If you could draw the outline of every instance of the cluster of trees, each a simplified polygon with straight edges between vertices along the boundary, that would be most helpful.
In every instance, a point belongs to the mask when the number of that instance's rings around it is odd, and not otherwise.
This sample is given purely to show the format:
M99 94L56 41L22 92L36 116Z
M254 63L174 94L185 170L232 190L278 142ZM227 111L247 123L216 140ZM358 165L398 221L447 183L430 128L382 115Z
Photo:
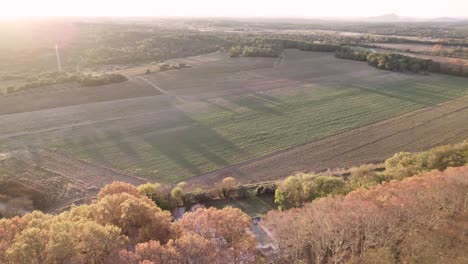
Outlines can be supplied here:
M275 192L275 202L280 210L284 210L296 207L302 206L305 202L309 202L317 198L330 195L345 194L345 182L342 178L331 176L320 176L312 174L297 174L299 175L287 177L278 187Z
M380 185L370 189L360 189L343 196L321 198L300 208L284 211L270 211L266 217L265 224L270 230L278 242L280 250L280 258L277 263L465 263L468 256L468 244L464 235L464 222L468 216L468 212L466 191L468 187L468 167L449 168L444 172L435 171L400 181L394 181Z
M401 180L408 177L433 170L438 170L442 171L449 167L456 167L468 164L468 142L463 142L458 144L442 146L423 152L410 153L408 152L400 152L385 161L385 171L377 171L375 165L369 164L351 168L349 177L322 176L314 174L300 174L291 176L280 182L275 192L275 202L280 210L283 210L301 206L305 203L310 202L318 198L333 195L345 194L361 188L369 188L376 185L394 180Z
M240 56L247 57L279 57L281 51L270 46L271 47L264 47L244 46L234 46L229 49L229 56L232 57L242 57Z
M352 60L363 61L367 61L367 57L372 53L366 50L359 50L353 49L346 47L342 47L335 52L335 56L336 58Z
M335 57L339 58L346 59L361 61L366 61L372 66L381 69L394 71L399 72L412 72L416 73L421 72L440 72L440 64L431 60L425 59L421 59L407 56L399 54L389 53L373 53L363 50L357 50L347 47L343 47L335 52Z
M246 45L237 45L230 48L229 53L230 57L238 57L242 56L247 57L279 57L284 49L298 49L304 51L335 52L334 51L338 50L340 46L335 44L315 43L307 41L287 38L280 38L271 37L267 37L259 38L259 37L248 39L241 39L236 41Z
M385 174L391 176L392 179L400 179L425 172L428 172L435 169L442 171L449 167L456 167L468 164L468 142L466 141L459 144L440 146L427 151L414 153L404 152L397 153L392 157L385 161Z
M434 46L432 50L431 55L447 57L461 58L468 59L468 50L467 48L459 47L452 49L448 48L444 48L443 45L439 44Z
M77 83L82 86L96 86L123 82L129 80L124 75L112 73L113 74L88 74L78 73L56 72L49 72L45 73L42 73L36 76L32 76L27 78L25 83L17 86L13 85L8 86L6 92L9 93L28 89L41 87L50 85L66 83L72 82L73 83Z
M399 54L376 53L372 53L367 56L367 61L370 65L375 67L381 69L389 70L399 72L411 72L415 73L422 72L440 72L440 64L431 60L425 59L421 59L407 56Z
M204 204L213 200L220 199L241 199L256 196L265 196L263 195L273 196L277 187L275 182L263 182L255 184L239 184L233 177L226 177L220 182L215 184L214 188L208 189L204 189L200 188L192 189L187 188L187 184L182 182L173 187L169 185L164 185L157 183L148 183L138 186L137 189L142 195L144 195L150 199L159 207L165 210L171 210L177 207L182 207L189 208L194 205L199 204Z
M94 203L73 208L58 215L49 215L36 211L21 217L0 220L0 263L7 263L155 263L250 263L256 260L255 250L256 238L247 231L252 225L250 218L238 209L228 208L222 210L212 209L201 209L185 214L181 220L173 223L170 213L161 209L132 185L116 182L102 189Z

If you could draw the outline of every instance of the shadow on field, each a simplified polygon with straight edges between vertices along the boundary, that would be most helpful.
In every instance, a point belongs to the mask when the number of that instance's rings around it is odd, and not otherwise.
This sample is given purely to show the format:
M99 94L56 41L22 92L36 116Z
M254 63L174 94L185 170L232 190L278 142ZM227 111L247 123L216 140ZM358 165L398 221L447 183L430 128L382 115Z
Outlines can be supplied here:
M198 122L181 111L180 123L192 124L190 129L179 130L168 133L161 134L156 137L147 137L142 139L147 143L152 146L155 150L174 162L194 175L198 175L204 173L203 169L207 163L211 163L221 167L229 166L229 162L226 159L226 155L240 156L246 153L234 144L209 127ZM200 154L204 159L199 159Z
M407 94L400 93L402 92L392 93L391 91L387 91L383 89L376 89L360 85L355 84L351 84L351 86L355 87L360 90L363 91L380 95L393 98L404 101L406 101L417 104L426 106L430 106L434 104L434 102L429 101L425 101L417 98L423 96L416 94L414 94L414 90L410 92L409 90ZM442 98L438 99L435 98L435 102L442 101L443 99ZM413 93L414 95L410 94Z
M127 140L123 134L119 131L108 131L106 137L112 140L112 141L116 143L114 145L118 147L120 152L126 154L129 158L131 160L141 161L142 160L139 154L135 149Z
M283 113L279 111L275 108L279 105L274 103L269 100L266 100L265 97L260 96L259 97L257 93L253 95L243 96L232 98L228 98L227 100L232 103L249 109L253 111L269 114L280 115Z
M275 104L281 104L284 103L280 100L272 96L266 95L268 94L260 93L254 93L253 95L270 103Z
M64 140L65 144L65 145L72 146L72 151L75 152L77 147L79 150L79 152L84 152L88 156L95 160L105 162L107 161L107 158L105 154L101 152L100 145L101 143L102 145L102 138L101 138L97 135L88 135L90 134L86 135L80 136L78 140Z
M201 100L208 105L213 107L216 108L220 109L220 110L229 112L237 114L237 112L231 109L216 103L217 102L210 101L206 99Z

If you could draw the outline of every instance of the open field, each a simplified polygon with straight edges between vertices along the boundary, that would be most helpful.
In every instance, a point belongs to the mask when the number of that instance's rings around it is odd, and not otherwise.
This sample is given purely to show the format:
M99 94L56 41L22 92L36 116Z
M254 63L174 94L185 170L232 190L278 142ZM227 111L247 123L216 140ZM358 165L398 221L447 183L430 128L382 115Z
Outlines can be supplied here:
M82 87L77 84L72 83L55 85L25 90L6 95L0 95L0 115L5 114L27 112L75 105L79 105L96 102L109 101L128 98L151 96L160 94L154 88L139 80L131 80L125 82L99 86L89 87Z
M416 150L468 138L466 123L468 102L463 99L441 104L468 94L467 79L441 75L411 75L378 70L360 62L335 59L331 53L309 52L287 50L283 60L260 58L228 58L224 52L186 59L193 68L149 74L144 77L168 93L159 96L149 84L141 88L152 93L140 98L129 92L127 98L108 99L96 103L91 97L84 103L30 112L0 104L0 113L15 113L0 115L2 130L0 136L0 148L7 150L33 148L48 149L101 166L109 167L131 175L139 175L150 180L170 183L185 180L197 184L207 184L231 174L245 182L281 177L297 170L318 170L382 160L400 150Z
M196 185L209 185L213 182L218 182L228 175L235 177L242 182L249 182L278 179L291 175L297 172L312 171L318 172L334 168L354 166L361 164L380 162L390 157L395 153L402 151L420 151L444 144L456 143L468 138L468 128L466 124L468 113L468 96L437 105L424 108L386 120L341 133L298 146L277 151L267 155L196 177L191 178L188 183Z

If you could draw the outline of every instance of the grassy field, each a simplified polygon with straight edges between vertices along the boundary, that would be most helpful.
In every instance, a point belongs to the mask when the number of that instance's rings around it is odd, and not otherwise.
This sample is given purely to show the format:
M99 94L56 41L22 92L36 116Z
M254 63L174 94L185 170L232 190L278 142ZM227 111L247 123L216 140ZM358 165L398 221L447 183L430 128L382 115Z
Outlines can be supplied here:
M195 58L190 63L194 68L148 75L148 79L163 89L184 99L184 103L172 101L164 96L152 96L54 109L0 117L8 132L0 136L0 147L13 148L28 145L50 148L76 157L162 182L176 182L256 158L288 148L305 144L417 110L427 108L468 94L468 79L439 75L423 76L380 71L359 62L335 59L331 53L288 51L280 65L273 59L251 58L229 59L224 53ZM267 168L260 168L256 176L242 175L244 181L253 181L257 178L279 177L275 175L261 174L274 171L271 166L281 166L281 160ZM452 122L465 127L462 116ZM363 153L364 160L373 161L374 157ZM466 135L462 133L449 139L463 139ZM375 144L375 148L384 149L389 146ZM394 127L388 126L383 128L390 132Z

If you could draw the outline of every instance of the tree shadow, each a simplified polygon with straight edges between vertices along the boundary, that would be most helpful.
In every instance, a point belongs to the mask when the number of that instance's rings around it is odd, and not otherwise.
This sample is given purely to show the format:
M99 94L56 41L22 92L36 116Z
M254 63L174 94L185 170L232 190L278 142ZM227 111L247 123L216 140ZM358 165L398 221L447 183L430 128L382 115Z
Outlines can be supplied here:
M247 154L244 151L231 142L227 140L213 129L203 124L199 123L181 111L180 123L185 124L189 123L193 125L188 129L174 131L163 134L159 134L155 137L144 137L143 140L157 151L178 165L178 166L187 170L194 176L204 173L201 166L207 162L214 164L218 167L224 167L230 165L226 155L233 156L239 156ZM197 153L204 159L197 158Z
M202 101L207 104L214 107L219 109L225 111L237 114L237 112L231 109L216 103L217 102L213 102L206 99L203 99Z
M242 96L231 98L228 99L228 101L234 104L236 104L254 111L268 114L281 115L282 113L275 108L279 105L272 105L272 103L264 99L265 98L258 97L254 95L248 95L246 96Z
M277 104L282 104L283 102L275 97L262 93L259 93L257 92L253 94L255 96L268 102L268 103Z
M396 99L413 103L428 106L434 105L432 103L414 98L412 97L406 96L403 94L399 94L393 93L386 91L383 89L376 89L368 87L363 86L361 85L351 84L352 87L356 87L358 89L362 91L379 95L389 97Z
M110 140L117 148L119 148L120 152L125 153L126 156L131 160L136 161L140 161L142 160L139 154L131 144L127 142L127 140L123 134L119 131L109 131L106 136L105 138Z

